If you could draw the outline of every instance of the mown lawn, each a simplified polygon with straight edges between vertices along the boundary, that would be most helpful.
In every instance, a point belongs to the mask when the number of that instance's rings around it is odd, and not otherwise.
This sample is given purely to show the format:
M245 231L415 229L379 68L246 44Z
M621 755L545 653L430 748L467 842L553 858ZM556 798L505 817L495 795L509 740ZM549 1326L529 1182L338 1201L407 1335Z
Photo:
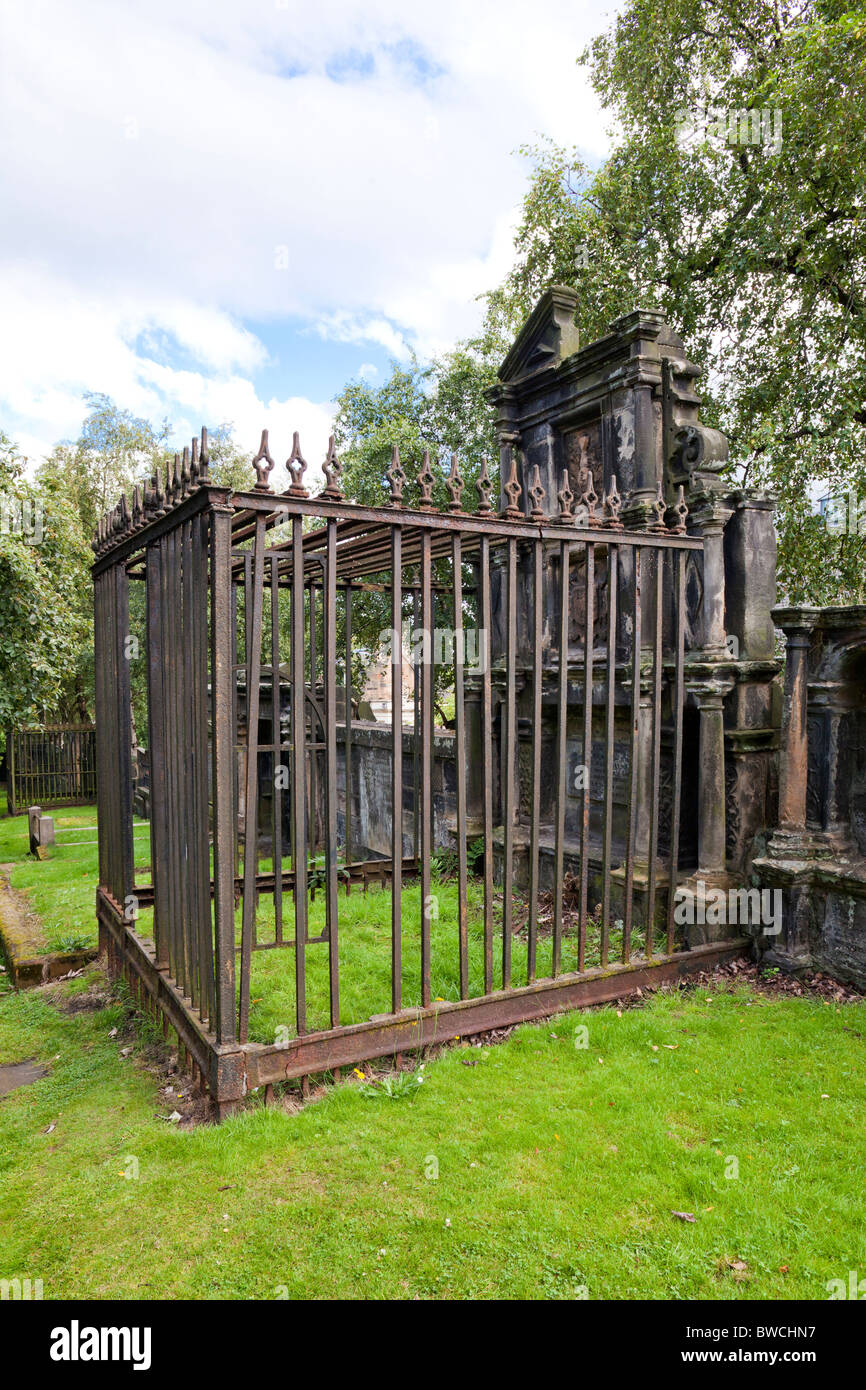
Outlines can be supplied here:
M6 869L12 887L25 893L33 910L41 919L47 950L54 951L96 947L98 935L95 911L95 898L98 879L98 848L96 842L96 806L87 806L47 811L55 819L56 845L41 862L30 856L27 815L6 816L6 789L0 789L0 862ZM150 852L147 822L135 819L135 865L141 869L149 864Z
M42 922L48 951L97 945L95 894L98 877L95 806L55 811L56 843L43 862L30 857L26 816L0 817L0 864L8 865L11 886L24 892ZM391 1008L391 891L374 882L367 893L356 886L338 896L342 1023L357 1023ZM258 951L253 956L251 979L250 1038L272 1044L279 1028L294 1036L296 1029L294 952L288 949ZM434 869L430 925L432 998L459 1000L458 894L454 878L440 879ZM406 879L403 894L403 942L402 999L406 1007L421 1004L421 935L422 901L419 881ZM311 942L307 947L307 1025L310 1030L330 1027L328 944ZM470 997L484 993L483 891L479 878L469 879L467 925ZM139 882L150 881L148 823L135 821L135 860ZM517 986L528 982L526 930L513 937L511 981ZM258 940L263 943L275 939L273 899L262 894L256 912ZM502 988L501 902L494 909L493 988ZM539 979L552 974L552 937L544 930L538 938L536 974ZM319 936L325 928L324 896L321 889L309 905L309 937ZM600 926L596 920L588 921L585 965L600 963ZM578 969L577 934L566 932L562 940L562 970ZM286 941L295 936L291 893L285 893L283 931ZM621 924L610 923L610 960L617 960L622 943ZM138 920L138 932L147 939L152 931L152 909L143 909ZM515 921L526 921L526 899L515 893ZM634 928L633 957L643 950L643 929ZM664 931L657 927L655 950L664 950ZM242 911L236 911L236 940L240 944ZM264 858L260 867L271 868L271 862Z
M167 1121L174 1102L111 1031L123 1023L120 1004L69 1015L52 1001L87 989L82 979L47 990L0 997L0 1063L36 1057L51 1067L49 1076L0 1100L0 1277L43 1278L45 1298L485 1297L731 1299L768 1297L826 1299L826 1281L866 1269L866 1206L860 1154L866 1111L863 1071L864 1005L832 1005L813 998L771 998L725 983L657 996L639 1008L574 1014L518 1030L505 1044L485 1050L457 1047L426 1063L424 1084L406 1099L366 1098L356 1080L332 1089L297 1114L260 1106L217 1127L182 1131Z

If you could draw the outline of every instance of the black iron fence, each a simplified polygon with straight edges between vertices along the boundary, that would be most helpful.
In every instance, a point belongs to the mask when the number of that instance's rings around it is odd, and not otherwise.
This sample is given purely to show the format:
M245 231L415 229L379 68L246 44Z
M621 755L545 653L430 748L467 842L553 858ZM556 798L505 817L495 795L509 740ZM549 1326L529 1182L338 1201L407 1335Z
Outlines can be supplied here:
M321 495L309 496L297 440L288 464L292 487L280 496L269 491L267 437L256 459L257 486L234 494L209 483L205 435L173 467L165 487L158 477L102 521L94 544L100 851L99 915L109 956L176 1028L192 1064L224 1113L249 1089L546 1013L667 979L725 949L677 952L673 891L680 869L687 570L701 562L701 540L687 535L683 499L659 497L651 525L626 530L615 480L597 497L591 471L563 482L552 509L536 475L524 496L515 459L507 455L503 506L494 513L485 467L470 511L455 460L448 481L449 509L434 509L432 470L423 460L418 506L403 505L406 474L396 454L382 506L361 506L342 497L340 464L330 448ZM390 775L385 786L358 789L351 718L353 610L371 589L386 597L390 614L392 710ZM146 584L152 891L133 884L128 582ZM355 940L341 938L343 892L373 876L390 891L390 929L379 945L387 954L388 1000L342 1003ZM443 834L432 783L437 642L453 688L455 757L451 915L443 920L434 851ZM294 1013L271 1043L249 1037L254 961L267 950L284 951ZM367 852L357 810L359 794L375 796L390 835L390 856ZM401 716L406 659L412 663L416 735L407 756ZM153 903L152 942L135 915Z
M7 735L7 799L9 814L17 814L31 805L38 805L44 808L96 802L96 738L94 726L86 724L65 724L10 730Z

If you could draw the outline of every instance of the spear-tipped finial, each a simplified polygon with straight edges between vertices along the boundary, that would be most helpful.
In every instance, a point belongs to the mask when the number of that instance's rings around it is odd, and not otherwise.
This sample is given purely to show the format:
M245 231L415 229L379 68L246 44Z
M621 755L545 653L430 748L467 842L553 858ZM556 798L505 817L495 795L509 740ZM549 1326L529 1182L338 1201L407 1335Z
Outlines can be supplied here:
M152 482L154 493L154 512L155 516L160 516L164 515L167 509L166 504L166 497L162 485L160 470L156 468L153 475Z
M582 435L579 440L580 457L578 485L581 489L579 504L585 511L585 524L591 527L599 527L602 523L595 510L599 499L594 487L594 482L591 468L588 457L589 435Z
M210 459L208 447L208 436L206 427L203 426L201 432L201 442L199 454L199 482L203 484L210 482L208 470Z
M535 464L533 468L532 483L528 491L531 503L530 519L539 523L544 521L545 515L543 507L546 497L546 493L541 481L539 465Z
M432 494L435 478L431 468L429 451L425 449L422 456L422 467L416 479L421 490L419 502L419 510L429 511L434 509Z
M618 491L616 476L612 473L610 486L604 500L605 525L612 530L623 530L623 525L620 516L622 505L622 498Z
M333 433L329 438L327 451L323 466L326 484L320 495L325 498L337 501L342 500L343 494L341 484L343 465L337 455L335 445L335 437Z
M199 442L197 437L193 437L191 443L190 462L189 466L190 478L190 485L191 489L197 488L199 484L200 471L199 458Z
M131 518L131 524L133 529L138 529L143 523L145 519L140 486L136 482L133 491Z
M667 509L662 481L658 481L656 499L652 505L652 509L655 515L654 519L647 529L652 533L661 535L667 533L667 527L665 523L665 517Z
M451 512L462 512L462 495L465 485L465 481L459 471L457 455L455 451L451 456L451 465L449 475L446 483L450 496L448 507Z
M398 446L394 445L392 449L392 463L386 474L389 480L390 494L390 506L396 508L403 506L403 489L407 481L407 476L401 462Z
M268 477L276 464L270 453L268 445L268 430L263 428L259 450L251 461L256 475L255 490L270 492Z
M493 511L490 499L492 488L492 484L489 474L487 455L483 455L481 461L481 469L475 486L479 496L478 515L488 515Z
M190 464L190 449L186 445L183 450L182 456L180 480L180 494L183 499L189 494L191 481Z
M303 482L303 476L307 469L308 465L302 454L299 439L299 431L294 431L292 449L286 463L286 467L291 479L289 494L298 497L308 497L309 493Z
M574 522L574 494L570 486L568 471L564 469L561 476L561 487L557 494L559 505L559 519L561 523L570 524Z
M687 521L689 510L684 497L684 486L680 484L678 490L677 500L672 510L676 518L676 522L670 529L675 534L685 534L687 529Z
M504 491L508 500L506 505L500 513L504 519L523 520L523 513L519 504L522 491L518 476L516 451L509 446L510 462L510 470L508 479L504 487Z
M176 503L180 498L181 494L181 467L179 454L175 453L173 462L169 493L172 504Z

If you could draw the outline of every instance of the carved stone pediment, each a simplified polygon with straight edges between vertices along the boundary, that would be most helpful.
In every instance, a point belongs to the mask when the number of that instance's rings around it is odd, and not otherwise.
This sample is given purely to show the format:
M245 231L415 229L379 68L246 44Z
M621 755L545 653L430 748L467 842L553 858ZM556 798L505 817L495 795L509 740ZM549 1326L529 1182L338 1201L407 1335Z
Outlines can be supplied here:
M576 291L567 287L551 287L541 298L514 343L497 374L502 382L513 382L558 365L564 358L579 350L579 333L575 320L578 298Z

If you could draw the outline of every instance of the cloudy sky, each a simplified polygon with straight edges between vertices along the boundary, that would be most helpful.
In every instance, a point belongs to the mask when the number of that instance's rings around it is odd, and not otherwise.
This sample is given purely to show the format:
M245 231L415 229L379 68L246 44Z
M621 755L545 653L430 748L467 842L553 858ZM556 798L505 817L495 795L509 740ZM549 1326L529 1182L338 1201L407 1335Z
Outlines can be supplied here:
M287 451L295 428L311 460L323 453L335 395L351 377L382 381L391 359L434 352L476 327L481 311L474 297L498 283L509 266L512 231L528 172L517 148L544 133L597 161L605 153L605 121L575 56L608 17L586 0L363 0L206 0L0 0L0 425L35 460L58 438L75 437L83 416L82 391L102 391L139 415L172 422L175 441L228 420L244 445L254 448L265 424L277 449Z

